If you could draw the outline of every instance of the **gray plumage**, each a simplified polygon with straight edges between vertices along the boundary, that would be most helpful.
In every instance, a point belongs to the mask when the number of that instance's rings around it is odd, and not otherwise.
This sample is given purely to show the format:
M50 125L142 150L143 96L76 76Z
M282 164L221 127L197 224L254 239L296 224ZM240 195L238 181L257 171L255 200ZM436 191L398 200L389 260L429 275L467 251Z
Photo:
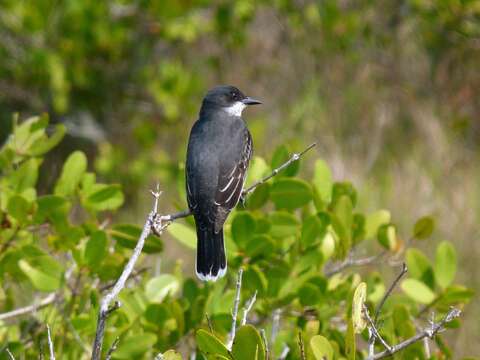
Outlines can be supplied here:
M248 166L253 150L251 136L244 121L241 117L241 112L245 106L261 103L258 101L247 97L235 87L229 86L220 86L209 91L203 101L199 118L193 126L190 135L187 152L186 173L186 185L188 205L194 216L197 230L197 248L196 271L198 277L202 280L215 280L225 274L227 265L223 234L223 226L231 210L237 205L242 192Z

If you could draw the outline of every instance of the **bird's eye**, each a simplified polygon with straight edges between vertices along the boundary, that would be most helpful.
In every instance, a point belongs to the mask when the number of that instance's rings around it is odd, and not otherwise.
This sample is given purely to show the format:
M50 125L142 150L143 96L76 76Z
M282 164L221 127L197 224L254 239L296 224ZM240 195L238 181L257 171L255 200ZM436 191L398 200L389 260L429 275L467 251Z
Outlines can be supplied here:
M234 100L237 100L238 98L238 94L236 92L232 91L230 95L232 96L230 97Z

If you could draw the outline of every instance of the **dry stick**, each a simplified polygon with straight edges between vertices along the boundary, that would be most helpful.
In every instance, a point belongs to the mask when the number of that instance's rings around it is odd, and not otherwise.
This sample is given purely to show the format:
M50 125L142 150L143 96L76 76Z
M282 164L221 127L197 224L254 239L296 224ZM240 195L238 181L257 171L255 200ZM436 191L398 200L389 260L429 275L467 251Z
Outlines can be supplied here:
M50 360L55 360L55 356L54 351L53 342L51 338L51 334L49 325L48 324L46 325L47 329L48 342L49 346Z
M19 316L33 312L34 312L42 308L47 306L55 301L56 297L56 293L51 293L37 304L33 304L28 306L16 309L6 313L0 314L0 321L1 321L18 316Z
M242 197L244 197L250 194L255 188L264 183L276 175L281 171L286 168L291 164L296 161L298 161L301 157L302 156L314 147L316 146L316 142L315 142L311 144L301 152L292 154L292 156L287 161L277 168L273 170L270 174L260 180L256 181L256 182L246 189L245 188L242 192Z
M302 360L306 360L306 358L304 346L303 340L302 333L300 330L298 334L299 340L299 345L301 358Z
M268 343L267 341L265 329L262 328L260 331L262 339L264 344L266 356L266 360L269 360L270 356Z
M247 320L248 314L252 308L256 300L257 293L257 289L254 293L254 294L246 303L243 309L243 316L241 324L242 326L245 325Z
M445 325L461 315L461 311L455 308L451 308L444 318L438 323L433 323L430 327L425 329L421 332L410 338L398 344L391 347L391 351L386 350L376 354L373 356L372 360L377 360L389 357L415 343L422 340L427 337L431 339L439 332L445 328Z
M277 168L273 170L270 174L263 178L257 181L249 187L243 190L240 198L244 198L256 189L260 185L264 183L276 175L281 171L290 165L294 162L299 160L303 155L316 146L316 143L312 143L300 153L295 153L284 163ZM178 219L187 217L193 214L189 209L175 213L166 215L159 215L155 216L153 223L153 231L156 235L160 235L163 230L170 225L170 223Z
M159 185L157 184L156 192L151 191L154 198L154 204L151 212L146 221L141 234L135 247L131 257L124 268L122 273L114 286L104 297L101 303L97 323L96 335L93 346L92 355L92 360L100 360L107 316L113 311L121 305L116 301L111 309L110 306L111 302L116 298L125 285L125 283L132 272L135 264L141 253L146 239L151 231L153 220L156 214L158 206L158 201L161 194L159 191Z
M15 357L14 356L8 348L6 348L6 351L9 356L9 357L11 360L15 360Z
M273 351L274 344L279 331L281 310L280 309L276 309L273 313L272 326L271 332L270 343L272 347L272 357L274 356Z
M400 272L392 283L391 285L377 306L375 313L373 324L378 325L378 318L385 303L387 299L390 295L402 277L406 274L408 270L406 265L407 264L403 263L401 272Z
M346 268L353 267L370 265L376 262L377 260L385 255L385 252L380 253L380 254L366 258L354 259L350 256L337 266L333 268L330 270L325 271L325 275L326 277L330 277L346 269Z
M387 350L391 352L391 347L381 336L376 328L376 326L369 314L368 309L364 303L362 309L363 313L369 324L369 329L370 337L374 339L377 338ZM369 343L373 348L374 345L374 340L373 342L373 346ZM370 347L369 354L371 349Z
M120 340L121 339L117 336L116 338L109 349L106 356L105 360L111 360L112 355L115 350L116 350Z
M240 299L242 280L243 272L243 268L240 268L238 272L236 286L236 292L232 313L232 321L231 330L228 337L227 347L230 351L232 349L233 343L235 336L236 328L236 324L237 318Z

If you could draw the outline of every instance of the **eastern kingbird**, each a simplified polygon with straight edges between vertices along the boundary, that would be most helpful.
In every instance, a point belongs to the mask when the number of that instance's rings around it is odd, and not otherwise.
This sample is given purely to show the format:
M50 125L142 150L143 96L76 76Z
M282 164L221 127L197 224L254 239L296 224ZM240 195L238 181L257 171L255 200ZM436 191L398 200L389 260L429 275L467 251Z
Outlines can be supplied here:
M188 206L194 216L196 225L197 239L196 274L202 281L214 281L225 275L227 266L223 232L223 225L232 209L236 206L241 196L248 166L252 153L252 139L245 122L241 117L242 112L247 105L259 104L262 102L246 96L234 86L218 86L209 91L203 100L198 119L191 129L187 151L186 170L186 185Z

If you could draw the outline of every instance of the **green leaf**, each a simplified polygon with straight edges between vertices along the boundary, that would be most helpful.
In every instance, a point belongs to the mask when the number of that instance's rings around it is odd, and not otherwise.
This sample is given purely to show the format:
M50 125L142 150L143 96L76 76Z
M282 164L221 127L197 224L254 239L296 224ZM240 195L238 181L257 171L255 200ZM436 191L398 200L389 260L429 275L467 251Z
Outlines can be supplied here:
M327 204L331 201L333 184L333 177L330 169L326 162L322 159L318 159L315 163L314 168L314 174L312 182L314 187L321 199L323 203Z
M129 224L120 224L114 226L110 231L110 235L115 239L120 246L131 249L135 248L142 231L138 226ZM149 235L146 240L144 247L142 251L148 254L161 252L163 249L163 244L161 240L157 237L153 235Z
M247 212L243 211L241 212L237 212L232 222L231 229L232 238L239 247L244 249L247 245L253 236L255 229L255 220L251 214Z
M365 230L366 230L365 237L368 239L377 237L378 228L382 225L390 223L391 219L391 215L389 211L385 210L379 210L370 214L366 217L366 221Z
M452 284L455 278L456 271L457 265L457 258L456 251L454 247L451 243L447 241L442 241L438 246L436 251L435 264L435 279L437 283L440 287L445 288Z
M355 189L351 183L349 182L336 182L338 183L334 183L332 191L332 199L331 204L334 206L341 197L345 195L349 197L353 208L355 207L357 199L357 194Z
M208 356L215 355L220 355L225 357L228 359L233 359L230 354L228 350L222 342L214 335L202 329L201 329L196 332L196 339L197 345L201 352Z
M151 350L154 345L157 341L157 335L150 333L144 333L140 334L132 335L126 337L121 340L117 349L114 354L114 358L123 359L128 359L141 358L142 355Z
M351 317L350 319L348 319L346 335L345 336L345 352L348 360L355 360L356 350L356 342L354 329L353 320Z
M263 158L256 156L254 156L251 161L247 175L247 178L245 184L247 185L244 187L248 187L260 179L267 174L270 170L270 169L266 162Z
M409 248L406 252L405 259L410 276L423 282L433 289L434 287L434 274L433 269L429 260L420 250L413 248Z
M27 217L30 211L31 206L27 200L23 197L19 195L13 195L9 200L7 210L10 215L20 222L23 223L27 221Z
M290 178L280 178L271 185L270 192L270 197L277 208L282 209L293 210L307 204L312 198L312 190L309 184L302 180Z
M47 256L42 256L35 258L28 261L23 259L18 261L18 265L22 272L27 276L34 287L39 290L48 292L57 290L60 286L62 280L63 272L61 265L51 258Z
M311 338L310 343L311 348L314 356L316 360L334 360L334 351L329 341L324 337L320 335L316 335Z
M262 206L266 204L270 196L270 184L268 183L264 183L264 184L257 186L253 192L254 193L250 193L246 199L246 206L249 210L253 210L261 208Z
M38 170L42 160L32 158L22 163L9 177L10 183L14 190L19 193L29 188L34 188L37 182L38 176Z
M147 298L150 302L156 302L161 303L167 295L174 295L178 291L180 287L180 283L174 275L168 274L163 274L149 280L146 285L145 290L145 294Z
M275 238L283 238L296 235L299 229L299 222L296 217L286 212L274 212L270 215L269 220L270 218L271 224L270 235Z
M191 249L196 249L197 244L197 239L195 231L190 227L178 222L174 222L167 227L167 231L178 241L184 245Z
M326 213L322 212L308 217L303 221L302 227L301 240L302 244L307 247L313 244L317 239L321 239L325 235L327 227L330 221L330 216Z
M123 193L120 186L115 184L108 185L104 184L95 184L92 188L88 195L86 199L85 206L96 211L113 210L117 209L123 204L124 198Z
M395 250L397 246L398 243L396 233L396 229L394 225L390 224L384 224L386 225L381 225L378 230L378 236L377 234L378 241L381 245L387 249L391 250Z
M352 243L351 238L353 218L353 208L350 197L345 195L341 195L337 200L333 208L332 225L339 238L339 247L337 248L340 258L344 258L349 251L351 247Z
M87 242L85 249L85 258L88 265L93 271L99 265L107 254L107 237L104 231L98 230L91 234L90 238Z
M322 294L317 286L314 285L309 283L305 283L298 291L298 295L300 302L302 306L314 306L318 304L321 300Z
M232 350L233 358L236 360L265 360L265 348L260 334L253 326L249 325L245 325L240 327L237 331L233 344Z
M149 304L145 312L145 319L151 323L159 327L162 327L166 321L172 317L172 315L168 308L168 305L162 304L153 303Z
M87 168L87 159L84 153L80 151L75 151L69 156L64 164L60 177L57 182L54 191L56 195L72 195L76 189L77 185L80 183L81 179Z
M428 304L432 302L435 298L435 293L426 285L422 282L416 279L406 279L401 283L401 287L404 292L412 299L420 303L424 304Z
M47 138L43 137L39 139L33 143L29 150L29 154L33 156L40 156L48 152L53 148L58 145L63 138L66 132L66 127L62 124L55 125L55 130L51 136Z
M363 307L365 303L367 294L367 286L365 282L361 282L356 288L353 296L352 307L352 318L354 330L355 334L359 334L366 328L367 324L363 314Z
M417 239L426 239L426 238L430 237L433 232L435 227L435 223L434 219L430 216L426 216L421 218L415 223L413 231L413 237Z
M163 360L182 360L182 355L174 350L169 350L163 354Z

